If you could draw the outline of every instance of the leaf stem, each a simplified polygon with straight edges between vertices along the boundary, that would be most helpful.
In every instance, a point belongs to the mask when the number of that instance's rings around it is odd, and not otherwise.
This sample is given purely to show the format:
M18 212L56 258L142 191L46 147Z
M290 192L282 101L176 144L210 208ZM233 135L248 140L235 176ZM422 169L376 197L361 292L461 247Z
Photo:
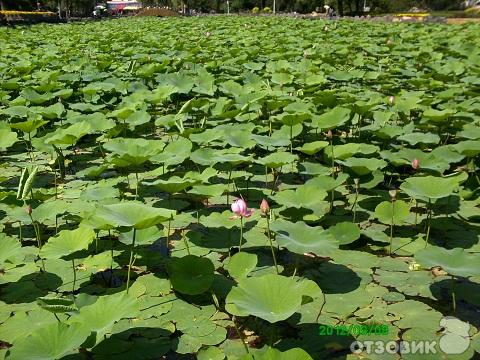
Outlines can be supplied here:
M138 173L139 172L135 171L136 184L135 193L135 200L137 199L138 195L139 180L138 179Z
M74 301L75 303L75 297L76 279L76 270L75 266L74 259L70 260L72 261L73 277L72 295Z
M274 263L277 274L278 275L279 275L279 271L278 267L275 253L271 237L271 234L269 224L269 215L267 212L266 216L267 226L267 232L271 250Z
M136 228L134 228L133 231L133 237L131 246L129 263L128 267L127 280L126 291L128 295L129 290L130 278L131 268L133 263L134 251L136 236Z
M392 212L390 228L390 238L389 253L390 257L392 254L392 248L393 236L394 218L394 206L395 202L392 198L391 204L392 202Z
M455 289L455 279L453 275L452 276L452 283L451 287L452 299L452 303L454 315L456 312L456 306Z
M233 315L232 322L241 341L247 354L249 354L249 350L247 344L246 344L243 336L235 322L236 319Z
M428 206L427 223L427 230L425 242L425 248L427 247L430 233L431 221L432 210L431 209L431 200L429 197Z

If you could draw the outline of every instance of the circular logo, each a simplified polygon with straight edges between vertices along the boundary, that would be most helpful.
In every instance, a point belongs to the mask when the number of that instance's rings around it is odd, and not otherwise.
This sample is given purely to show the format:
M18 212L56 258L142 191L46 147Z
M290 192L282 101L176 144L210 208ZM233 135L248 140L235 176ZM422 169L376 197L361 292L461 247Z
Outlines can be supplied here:
M468 348L470 344L470 340L469 333L470 325L456 318L451 316L441 318L440 324L444 329L444 335L440 339L439 344L440 350L446 354L461 354L465 352Z

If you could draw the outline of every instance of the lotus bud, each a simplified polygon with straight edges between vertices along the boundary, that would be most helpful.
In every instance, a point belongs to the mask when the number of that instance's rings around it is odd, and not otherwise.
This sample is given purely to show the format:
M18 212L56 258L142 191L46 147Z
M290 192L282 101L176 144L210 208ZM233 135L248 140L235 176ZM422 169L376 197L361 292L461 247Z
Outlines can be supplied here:
M330 130L328 130L327 135L326 134L327 138L332 139L333 135L332 131Z
M395 201L396 199L397 194L397 190L393 189L394 190L390 190L389 193L392 201Z
M355 188L358 189L359 187L359 180L360 182L359 178L355 178L354 180Z
M205 37L210 37L211 36L211 32L207 31L205 34Z
M327 26L325 26L324 29L325 32L328 32L329 31L329 27Z
M28 215L31 215L32 213L32 209L31 205L27 205L29 206L26 206L25 210Z
M244 217L249 217L253 214L253 210L248 210L246 202L243 199L239 198L241 199L236 199L231 205L231 209L237 216Z
M392 46L393 45L393 41L390 39L388 39L386 43L387 46Z
M263 199L260 205L260 209L262 213L262 214L266 215L268 214L270 209L269 206L269 205L266 199Z
M416 170L420 168L420 161L416 158L412 161L411 165L414 170Z
M395 98L394 96L390 96L388 99L389 104L392 105L395 103Z

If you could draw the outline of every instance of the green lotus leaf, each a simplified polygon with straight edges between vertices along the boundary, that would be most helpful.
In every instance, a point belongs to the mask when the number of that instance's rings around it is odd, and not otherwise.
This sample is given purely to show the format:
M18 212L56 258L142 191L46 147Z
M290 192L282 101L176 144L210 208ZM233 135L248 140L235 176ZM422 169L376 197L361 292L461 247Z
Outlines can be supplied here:
M405 180L400 187L404 191L410 196L416 198L438 199L452 195L459 185L455 178L446 178L430 176L425 176L423 177L411 177Z
M348 222L342 222L328 228L324 233L335 241L340 245L344 245L349 244L359 239L361 234L358 225L354 223Z
M402 135L397 138L400 141L404 141L410 144L411 145L416 145L420 143L427 144L437 144L440 142L440 138L437 134L429 133L414 132L412 133Z
M379 221L385 224L390 225L403 225L408 218L410 214L410 210L409 205L405 202L401 200L397 200L393 202L385 201L376 206L375 210L375 214Z
M91 332L85 327L63 324L65 323L53 323L36 330L28 336L24 337L15 343L15 346L9 350L9 359L16 360L22 360L26 359L37 360L44 360L59 359L71 352L77 350Z
M17 255L21 248L21 244L17 239L10 237L3 233L0 233L0 267L4 268L3 267L4 262L10 258L16 255Z
M369 144L363 143L350 143L342 145L335 145L333 151L335 160L344 160L357 154L369 155L377 153L380 150L377 146ZM324 153L330 160L331 158L332 151L331 147L326 147L324 149Z
M295 149L307 155L312 155L318 152L327 146L328 146L328 142L324 141L316 141L314 142L308 143L304 143L301 147Z
M44 94L40 94L34 90L30 88L28 88L21 91L21 93L22 97L34 104L42 104L52 99L53 95L49 93Z
M35 118L37 119L31 119L27 121L21 122L11 123L10 126L11 128L21 130L21 131L26 133L30 133L42 126L48 123L49 122L40 118Z
M257 255L244 252L239 252L232 256L229 261L225 266L225 268L233 278L237 279L246 277L255 267L257 264L258 258L257 260Z
M293 81L294 77L293 75L282 72L278 72L273 74L271 79L273 83L280 85L290 84Z
M285 152L276 152L270 154L263 158L257 160L257 163L261 164L270 168L278 168L291 163L297 160L298 157L289 153Z
M192 143L188 139L180 137L174 141L167 144L161 153L154 155L150 157L150 161L154 163L162 163L166 165L174 165L182 163L186 159L190 156L192 147Z
M36 113L41 115L45 118L52 120L55 119L60 118L63 113L65 112L65 108L63 104L60 102L58 102L54 104L46 107L41 108L36 108L35 111Z
M455 248L450 250L435 246L430 246L415 253L415 261L425 268L431 268L436 266L440 266L444 270L450 275L467 277L480 275L480 268L478 265L480 262L480 257L478 253L470 253L460 248Z
M193 255L188 255L181 258L172 258L168 264L168 270L173 288L177 291L183 294L193 295L200 294L208 290L212 285L214 278L214 272L215 268L211 260Z
M284 205L289 207L310 209L311 208L315 208L318 202L325 199L328 193L316 184L311 183L297 187L299 188L286 190L280 192L275 195L275 199L279 204Z
M345 173L341 173L340 175L335 178L330 177L332 176L321 175L317 176L312 179L307 181L305 185L310 185L315 186L328 192L329 192L335 189L345 183L349 176Z
M467 141L462 141L452 146L456 149L455 150L464 155L468 157L472 157L477 156L480 152L480 141L478 140L465 140Z
M10 130L8 126L6 127L3 126L4 122L0 122L0 151L4 151L5 150L9 147L15 144L18 140L17 134L14 132Z
M287 319L299 309L302 303L302 296L310 294L310 289L305 288L306 282L317 288L319 295L321 293L317 285L309 280L304 280L297 282L294 278L281 276L281 275L270 274L257 277L239 279L238 286L232 288L227 296L225 308L229 313L239 316L257 316L271 323L273 323Z
M41 297L37 299L37 304L43 309L53 313L60 313L73 312L78 310L73 299L62 298L58 297Z
M197 71L198 76L196 77L195 84L193 91L203 95L213 96L216 90L215 79L207 70L203 68L199 68Z
M173 176L165 180L159 179L153 182L141 182L146 185L150 185L154 186L163 191L167 192L171 194L180 192L186 189L199 182L191 179L186 178L181 178L177 176Z
M76 143L79 139L88 134L89 134L92 129L90 123L82 121L74 124L66 128L62 129L63 128L58 128L52 135L47 138L46 143L50 144L61 145L72 145Z
M271 230L276 233L276 240L279 245L288 249L288 250L298 254L312 253L324 257L332 255L338 248L338 240L319 227L311 227L302 222L298 222L294 223L283 220L277 220L271 223Z
M26 118L31 112L31 111L28 107L20 105L16 106L11 106L4 109L1 109L0 112L13 118L13 117Z
M212 166L216 164L225 162L233 165L237 165L246 162L250 161L250 157L244 156L238 153L238 150L224 149L226 150L219 150L211 148L201 148L191 153L190 159L194 162L201 165L208 166Z
M324 129L332 129L344 124L349 120L351 111L349 109L341 107L337 107L323 114L312 119L312 126L317 128Z
M284 124L288 126L292 126L294 125L303 123L303 122L311 117L311 115L306 113L285 113L278 115L278 119Z
M157 140L135 139L115 138L103 145L105 149L113 153L111 160L116 166L125 167L131 165L138 166L150 160L155 155L159 154L164 146L164 142Z
M212 197L216 197L220 196L225 193L228 189L228 185L226 184L215 184L211 185L195 185L187 192L190 194L208 198Z
M197 360L224 360L225 356L224 352L220 349L217 347L213 346L209 346L209 347L201 349L197 354Z
M359 176L363 176L373 172L377 170L380 170L387 166L387 164L384 160L372 158L357 158L351 157L343 161L337 161L341 164L349 168Z
M149 113L145 111L137 111L135 112L134 112L125 119L126 123L128 123L131 128L147 123L151 120L151 117Z
M139 230L136 230L135 235L135 245L150 245L152 244L163 236L163 233L155 226ZM134 230L130 230L132 231L124 232L120 233L118 239L121 242L126 245L132 244L133 238L133 234Z
M104 334L108 333L116 322L124 318L136 318L139 312L139 303L137 298L124 292L120 292L110 295L105 295L100 297L92 304L81 307L79 314L73 316L69 319L69 323L76 328L84 328L96 333L97 339L101 340Z
M425 118L433 122L440 122L445 120L449 118L455 114L454 110L447 109L443 110L438 110L431 108L429 108L423 112L423 118Z
M132 227L138 230L150 227L172 218L176 212L172 210L151 207L146 205L134 202L122 202L120 203L101 206L97 208L93 217L97 219L97 222L107 224L114 227Z
M78 251L86 249L92 243L95 238L95 233L90 227L79 227L78 229L72 230L61 230L55 237L51 237L45 245L40 249L40 257L47 259L54 259L64 257L72 254Z
M480 127L477 126L473 124L466 124L463 126L463 130L457 133L458 136L467 139L472 140L476 140L480 139Z
M267 347L258 351L252 355L242 357L238 360L252 360L250 359L259 360L312 360L312 358L306 351L301 348L293 348L283 352L279 350L274 348Z

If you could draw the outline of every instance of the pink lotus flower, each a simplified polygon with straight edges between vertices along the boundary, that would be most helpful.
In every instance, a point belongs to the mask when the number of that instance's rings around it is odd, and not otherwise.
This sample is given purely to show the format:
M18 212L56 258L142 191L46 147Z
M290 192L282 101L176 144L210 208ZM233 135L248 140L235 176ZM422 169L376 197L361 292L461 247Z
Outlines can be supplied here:
M25 209L26 213L29 215L33 214L32 213L32 209L31 205L27 205Z
M412 161L411 165L414 170L417 170L420 166L420 161L416 158Z
M248 209L246 203L243 199L239 198L241 199L236 199L231 205L231 211L235 213L236 217L243 217L247 218L251 216L253 212L253 209Z

